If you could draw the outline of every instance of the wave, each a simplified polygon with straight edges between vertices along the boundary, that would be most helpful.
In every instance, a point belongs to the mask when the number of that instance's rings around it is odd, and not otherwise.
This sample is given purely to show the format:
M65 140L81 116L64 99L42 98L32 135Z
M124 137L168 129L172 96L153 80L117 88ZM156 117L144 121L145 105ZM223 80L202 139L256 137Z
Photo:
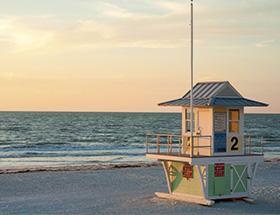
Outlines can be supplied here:
M117 152L119 151L113 152L115 151L109 152L105 151L101 152L92 151L80 152L67 151L53 152L40 152L32 151L34 152L27 151L29 152L18 152L4 153L0 153L0 157L1 159L6 158L28 158L32 157L37 158L48 157L52 158L54 157L58 158L67 157L86 157L90 156L94 158L95 157L115 156L135 157L139 156L143 156L146 154L143 152L133 152L135 153L129 152Z

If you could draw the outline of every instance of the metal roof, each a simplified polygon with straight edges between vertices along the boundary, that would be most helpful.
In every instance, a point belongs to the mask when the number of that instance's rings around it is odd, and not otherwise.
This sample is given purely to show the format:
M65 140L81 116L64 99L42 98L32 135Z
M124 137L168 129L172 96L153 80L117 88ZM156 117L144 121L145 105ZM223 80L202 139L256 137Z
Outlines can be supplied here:
M205 83L199 82L201 83L197 83L193 88L193 98L209 98L224 86L227 82L203 82ZM190 98L190 91L189 91L182 97L185 98Z
M160 106L190 106L190 99L179 98L179 99L174 100L165 102L158 104ZM194 106L207 106L209 102L209 99L194 99L193 102Z
M212 100L214 101L209 104L212 106L267 106L269 105L261 102L251 100L244 98L236 98L238 99L232 98L228 98L230 99L224 98L216 98Z
M193 105L196 106L268 106L268 104L248 99L242 97L239 93L229 82L225 81L226 82L201 82L196 84L193 88ZM190 106L190 90L181 98L165 102L158 104L160 106Z

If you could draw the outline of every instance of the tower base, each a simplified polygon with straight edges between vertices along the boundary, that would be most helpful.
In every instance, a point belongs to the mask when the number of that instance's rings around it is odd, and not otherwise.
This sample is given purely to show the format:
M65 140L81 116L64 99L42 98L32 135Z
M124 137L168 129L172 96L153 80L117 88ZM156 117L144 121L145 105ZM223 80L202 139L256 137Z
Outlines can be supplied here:
M177 194L171 193L162 193L156 192L155 194L160 198L168 199L170 200L174 200L190 202L198 204L210 206L214 204L215 202L215 201L202 198L194 196L191 196L186 194L182 194L176 193Z

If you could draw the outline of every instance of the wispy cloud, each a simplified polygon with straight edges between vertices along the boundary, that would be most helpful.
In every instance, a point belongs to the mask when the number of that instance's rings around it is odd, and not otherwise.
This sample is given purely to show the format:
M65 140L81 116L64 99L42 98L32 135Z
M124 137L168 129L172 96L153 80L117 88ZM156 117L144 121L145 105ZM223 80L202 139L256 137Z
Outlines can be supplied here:
M172 13L176 13L181 14L186 12L186 8L188 3L184 2L180 2L168 1L165 0L161 1L153 1L155 2L150 1L150 4L162 9L164 9Z
M0 76L2 79L11 80L21 78L21 74L20 73L8 72L2 72L1 71Z
M275 39L271 39L271 40L262 41L258 43L257 43L254 45L260 48L267 47L272 43L275 42Z
M102 15L117 18L128 18L134 15L132 14L134 13L127 12L129 11L124 8L122 8L117 5L111 4L112 3L108 3L104 2L106 3L101 3L99 4L99 8L100 10Z
M45 27L41 27L37 25L31 24L25 21L27 19L37 20L40 19L48 19L54 16L47 15L33 16L35 17L29 16L6 16L2 15L0 23L0 43L5 44L6 48L1 52L6 51L14 53L36 50L46 46L52 39L54 33L49 29Z
M56 51L80 47L94 48L95 47L126 47L159 48L174 48L187 46L189 34L188 19L189 9L187 3L182 1L178 2L163 0L148 1L144 0L145 4L156 10L162 12L157 14L131 10L133 1L126 1L119 5L118 2L100 1L94 3L94 17L84 17L78 18L74 21L63 20L58 16L51 14L44 14L36 16L9 16L1 15L0 28L0 43L5 44L5 48L0 51L0 53L9 51L14 53L33 52ZM280 30L272 27L280 23L279 16L275 12L278 5L280 7L279 2L273 0L268 4L263 4L257 3L252 6L247 3L228 3L232 7L224 7L222 0L221 5L214 8L212 5L208 4L203 5L199 3L195 3L195 30L197 45L201 44L201 38L203 38L203 44L207 44L207 38L245 37L252 36L268 36L280 35ZM259 21L265 18L270 19L273 25L260 25ZM263 41L254 45L260 47L265 47L274 41ZM49 24L51 23L60 23L60 26Z

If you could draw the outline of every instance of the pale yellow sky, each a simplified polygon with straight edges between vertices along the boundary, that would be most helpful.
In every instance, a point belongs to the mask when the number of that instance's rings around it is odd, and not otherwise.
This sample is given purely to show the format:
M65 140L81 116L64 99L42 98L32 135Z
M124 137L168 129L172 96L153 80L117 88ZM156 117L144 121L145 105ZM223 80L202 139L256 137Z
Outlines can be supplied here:
M164 0L100 0L95 1L85 0L38 1L34 0L0 0L1 5L0 12L0 111L141 111L180 111L180 108L168 108L156 107L157 103L182 97L190 87L189 76L189 1L181 0L174 1ZM230 2L219 0L212 1L198 0L195 4L195 51L194 82L203 81L229 81L244 97L270 104L269 108L246 108L247 112L263 112L280 113L280 78L279 74L280 64L279 58L280 42L280 2L276 0L267 1L261 0L236 1Z

